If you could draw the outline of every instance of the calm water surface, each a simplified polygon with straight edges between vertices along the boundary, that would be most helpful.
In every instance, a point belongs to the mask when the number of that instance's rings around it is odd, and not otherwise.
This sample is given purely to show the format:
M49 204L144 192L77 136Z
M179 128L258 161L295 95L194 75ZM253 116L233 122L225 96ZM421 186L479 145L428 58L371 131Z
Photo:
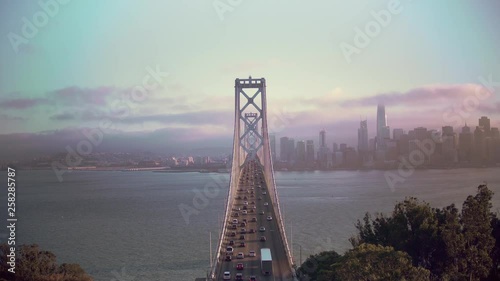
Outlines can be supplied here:
M216 242L228 184L228 174L77 171L65 174L63 182L59 182L52 171L19 171L17 177L17 242L21 244L38 243L42 248L56 253L59 262L78 263L97 280L157 280L190 281L205 275L209 262L209 232L212 232L213 247ZM325 250L334 250L342 252L349 248L348 238L355 233L354 223L367 212L390 212L396 202L403 200L407 196L415 196L439 207L454 203L460 205L469 194L474 194L478 185L486 181L491 189L496 192L493 204L495 209L500 208L500 169L470 169L417 171L392 191L386 182L383 171L288 172L276 172L276 178L288 236L293 242L294 255L297 261L304 260L310 254ZM197 213L189 216L182 216L179 206L190 207ZM6 218L6 207L0 207L2 218ZM2 227L0 234L4 242L7 234ZM0 198L6 203L6 192L2 192ZM204 190L210 196L200 199ZM6 178L6 172L1 172L0 176Z

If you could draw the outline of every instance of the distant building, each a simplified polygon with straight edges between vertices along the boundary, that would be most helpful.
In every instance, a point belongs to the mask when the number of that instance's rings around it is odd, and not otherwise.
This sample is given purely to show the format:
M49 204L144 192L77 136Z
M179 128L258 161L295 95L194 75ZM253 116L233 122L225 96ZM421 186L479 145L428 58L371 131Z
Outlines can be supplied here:
M339 147L337 143L335 141L333 144L333 152L337 152L339 149Z
M286 162L288 158L289 137L281 137L280 140L280 160Z
M474 156L473 158L474 162L479 163L484 163L485 158L486 154L485 145L486 133L482 126L477 126L474 132Z
M293 164L295 161L296 156L295 151L296 150L295 145L295 141L293 138L289 138L288 143L288 147L287 151L288 153L287 157L287 161L289 164Z
M276 162L276 136L274 134L270 134L269 136L270 146L272 161L275 162Z
M459 160L462 162L470 162L472 161L473 149L473 136L469 128L466 123L465 125L462 129L461 133L459 135Z
M368 132L367 120L362 120L364 121L360 121L360 126L358 129L358 151L361 153L359 154L366 153L369 151L369 147Z
M315 159L314 154L315 156L314 147L314 141L312 140L307 140L306 143L306 162L309 164L313 164Z
M319 140L320 146L318 152L318 158L317 156L319 166L322 168L330 168L332 164L332 157L331 152L327 146L326 143L326 132L323 128L323 130L321 130L319 136Z
M484 136L485 137L489 137L491 132L490 129L490 119L485 116L482 116L479 120L479 127L483 130Z
M390 128L387 124L387 118L385 110L385 105L381 104L379 104L377 108L377 130L376 145L376 149L379 150L385 150L385 141L386 139L390 139Z
M393 129L393 138L395 141L399 141L402 135L404 135L404 130L399 128L395 129Z
M454 131L453 127L449 126L446 126L442 127L442 139L441 137L442 151L441 151L443 162L446 163L454 163L458 161L458 141L457 136L454 132Z
M300 165L304 165L306 162L306 145L305 141L302 140L297 142L296 151L296 163Z
M327 147L326 142L326 133L325 129L324 129L320 131L319 136L319 144L320 148L325 147Z
M500 138L500 133L498 128L494 127L493 126L490 130L491 137L494 138Z

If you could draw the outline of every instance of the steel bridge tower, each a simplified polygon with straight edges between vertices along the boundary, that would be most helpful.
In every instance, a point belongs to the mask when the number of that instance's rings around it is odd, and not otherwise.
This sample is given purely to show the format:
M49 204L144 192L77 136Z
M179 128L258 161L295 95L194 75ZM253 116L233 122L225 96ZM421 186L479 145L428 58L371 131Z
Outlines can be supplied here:
M282 273L281 276L273 276L274 280L294 280L293 258L287 239L276 187L269 139L266 94L266 80L262 78L254 79L250 77L246 79L235 79L235 105L233 147L232 154L232 164L229 189L226 204L224 219L211 272L208 276L214 280L221 274L220 270L225 254L224 240L228 233L229 222L231 218L232 208L235 203L238 191L238 185L242 170L249 161L255 160L262 169L270 200L269 205L275 215L278 233L272 242L283 251L282 260L277 262L287 266L282 266L286 274Z

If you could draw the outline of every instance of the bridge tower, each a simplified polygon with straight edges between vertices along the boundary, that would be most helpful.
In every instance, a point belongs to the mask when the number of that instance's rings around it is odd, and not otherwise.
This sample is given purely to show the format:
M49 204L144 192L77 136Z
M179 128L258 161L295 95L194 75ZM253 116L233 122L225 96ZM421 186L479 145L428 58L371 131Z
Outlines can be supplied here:
M238 187L241 171L248 161L255 159L259 164L263 171L266 184L271 200L269 203L273 210L276 217L278 237L273 243L278 243L281 249L284 249L286 261L279 261L287 266L287 271L293 276L293 259L287 239L276 187L268 131L266 92L266 80L262 78L253 79L251 76L247 79L235 79L235 113L234 118L235 122L234 129L232 157L232 164L229 189L226 204L225 217L218 243L216 255L214 257L213 267L210 275L212 279L221 273L217 271L222 261L224 249L223 242L228 230L228 222L231 218L231 208L236 200Z

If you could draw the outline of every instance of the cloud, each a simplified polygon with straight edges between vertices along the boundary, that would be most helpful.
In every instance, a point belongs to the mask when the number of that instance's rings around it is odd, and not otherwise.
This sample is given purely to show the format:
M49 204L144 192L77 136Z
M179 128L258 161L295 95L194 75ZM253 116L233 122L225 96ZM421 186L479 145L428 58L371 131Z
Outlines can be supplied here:
M71 113L59 113L61 114L57 114L50 117L50 119L54 120L63 121L72 120L76 119L76 118L75 114Z
M67 105L78 105L87 104L92 105L103 106L107 105L108 99L112 94L116 93L118 89L114 87L106 86L99 87L95 88L84 88L73 86L56 90L52 92L49 92L49 96L56 102L62 102Z
M500 102L496 102L498 103L489 104L489 105L484 104L480 104L477 109L481 112L487 114L500 114Z
M48 101L47 99L39 98L18 98L16 99L11 99L5 100L0 102L0 108L10 109L14 109L19 110L26 109L34 107L38 105L47 103Z
M16 116L12 116L7 114L1 113L0 116L0 120L9 121L23 121L27 119L25 118Z
M102 142L97 146L92 146L92 152L137 152L150 151L164 154L168 153L173 154L180 154L188 152L192 149L197 149L211 147L224 147L223 151L229 152L231 147L231 139L226 132L206 127L195 131L190 128L165 128L153 131L130 132L126 132L115 130L108 130L104 133ZM66 147L70 147L74 149L79 142L86 139L83 131L90 128L66 128L64 129L40 132L38 133L21 133L0 135L0 160L14 160L31 159L38 156L51 155L55 153L60 153L67 154Z
M229 124L233 122L233 116L232 112L226 111L200 111L196 112L188 112L176 114L158 114L152 115L132 116L126 117L122 119L114 119L117 121L130 124L134 123L151 122L155 122L165 124L175 124L198 125L206 125L225 124Z
M458 85L435 85L416 88L403 93L404 92L396 92L384 93L373 96L347 100L341 102L341 106L354 107L375 106L380 103L384 103L386 105L390 105L399 106L397 105L415 106L434 105L442 103L456 102L458 100L462 100L468 96L473 95L478 91L484 92L488 90L484 87L476 84L462 84Z

